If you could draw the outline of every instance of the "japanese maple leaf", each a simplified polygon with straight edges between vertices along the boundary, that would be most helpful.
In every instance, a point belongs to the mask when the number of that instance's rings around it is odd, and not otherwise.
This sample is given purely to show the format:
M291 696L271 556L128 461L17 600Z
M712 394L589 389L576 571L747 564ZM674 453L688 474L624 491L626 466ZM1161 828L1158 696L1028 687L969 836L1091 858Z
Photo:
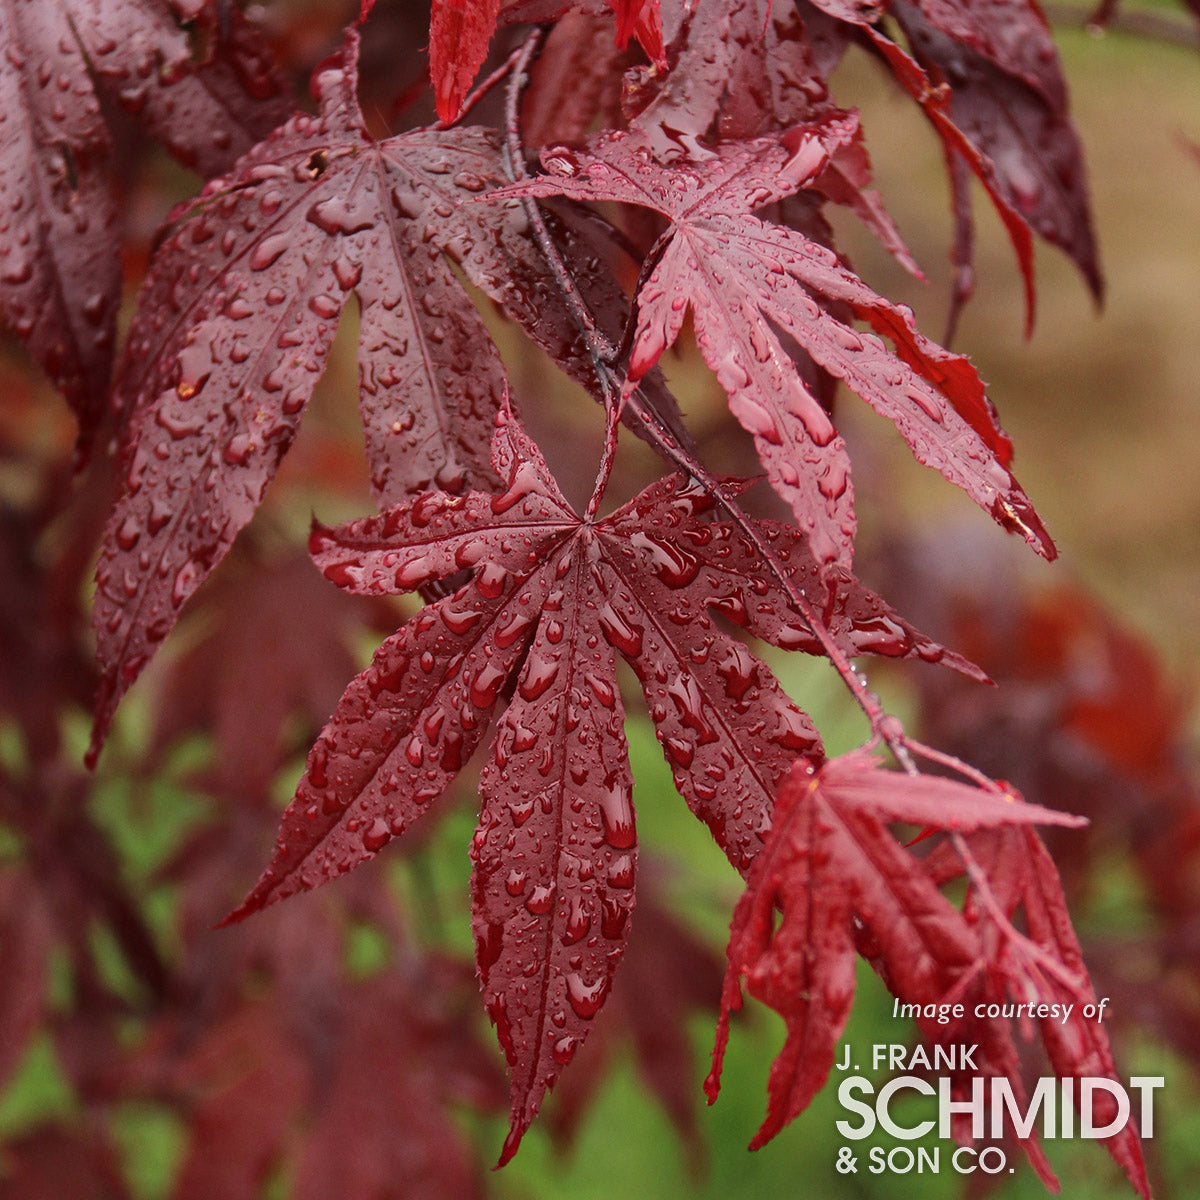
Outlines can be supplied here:
M505 20L545 21L577 9L593 12L604 11L605 5L595 0L471 0L433 0L430 33L430 72L434 87L438 116L447 123L456 119L473 81L487 57L488 47L503 10L507 10ZM606 0L607 7L617 18L617 45L623 48L631 36L635 36L652 60L665 67L665 60L658 0Z
M488 446L504 370L479 316L438 246L467 236L451 217L459 200L482 189L499 168L494 142L483 130L417 131L376 143L365 129L356 98L358 37L352 30L343 51L314 75L319 116L298 115L240 160L233 173L210 183L157 252L131 331L115 401L131 412L127 485L110 518L99 563L94 617L102 676L91 757L95 758L116 703L176 621L180 608L222 558L257 507L298 427L351 291L359 297L360 405L373 490L384 504L427 486L456 488L489 481Z
M978 940L960 912L943 897L917 860L894 837L887 825L898 821L960 831L1031 822L1080 826L1081 819L945 779L888 772L874 755L859 751L823 764L797 763L781 784L771 836L755 863L733 918L721 1015L707 1089L711 1102L718 1092L730 1012L742 1007L741 980L744 975L752 994L784 1015L789 1036L769 1075L769 1112L751 1147L760 1147L803 1110L823 1084L833 1064L835 1047L850 1014L855 984L856 925L866 932L892 992L910 1004L939 1001L979 962Z
M81 1200L131 1200L132 1195L123 1177L116 1149L101 1129L47 1126L38 1127L20 1137L9 1139L5 1147L5 1187L9 1194L22 1200L58 1200L67 1195Z
M651 208L671 223L637 298L637 324L628 374L630 388L678 337L690 308L700 349L726 391L734 417L752 434L772 485L791 506L819 561L849 564L855 529L849 461L843 439L797 369L780 334L784 334L894 423L920 462L935 467L1007 528L1019 530L1040 553L1053 558L1054 546L1008 467L1012 447L996 423L982 383L968 360L943 350L914 329L910 312L888 303L841 265L834 253L794 230L759 219L754 210L795 192L826 165L834 148L852 141L858 124L853 114L844 114L773 137L730 146L703 162L660 163L637 133L605 133L591 140L583 153L555 147L541 153L548 174L493 195L565 196L584 201L615 201ZM843 305L896 345L892 353L877 336L845 325L823 305Z
M339 529L315 528L311 549L324 574L349 591L370 594L408 591L472 567L472 578L454 594L426 607L379 648L370 667L350 685L314 748L292 804L284 815L274 859L233 919L345 872L409 829L445 789L485 737L498 699L512 689L481 777L482 811L473 844L473 924L486 1003L512 1070L512 1118L502 1162L511 1157L549 1087L585 1036L605 999L628 936L636 858L632 789L615 661L622 655L636 672L678 789L739 871L748 870L769 827L774 785L798 754L821 755L819 738L805 714L789 701L766 666L712 621L712 608L780 645L815 645L812 631L763 577L759 553L732 523L711 520L712 498L680 476L661 480L607 518L583 520L567 505L537 449L503 408L493 447L493 469L508 483L504 492L430 493ZM874 650L936 658L946 653L910 629L847 574L824 578L797 530L762 521L761 533L848 654Z
M309 746L356 667L351 638L366 627L381 630L394 624L395 614L388 602L354 600L328 587L300 549L281 557L248 554L238 570L225 572L204 595L202 603L204 634L175 662L156 697L149 770L184 735L203 731L214 738L217 761L194 782L214 794L264 800L285 757Z
M998 0L976 7L939 0L916 7L896 1L891 9L919 59L937 82L944 78L950 85L949 115L968 140L985 158L994 179L994 188L1034 231L1066 252L1077 265L1097 299L1103 292L1081 145L1068 114L1066 92L1056 48L1040 8L1029 0Z
M632 936L605 1010L607 1015L580 1050L573 1070L562 1077L556 1087L554 1109L548 1116L554 1141L570 1147L583 1124L586 1114L608 1076L611 1061L628 1041L641 1080L662 1106L688 1149L691 1161L699 1162L703 1154L695 1113L696 1097L693 1054L688 1032L692 1016L716 1011L721 993L722 963L715 951L670 910L656 885L655 861L643 862L638 889L636 936Z
M257 1195L282 1161L291 1161L301 1200L331 1200L344 1196L403 1197L483 1196L473 1151L452 1118L452 1107L463 1104L491 1110L502 1107L503 1081L468 1023L462 1001L472 985L467 971L448 972L446 963L413 960L411 972L390 971L355 984L338 983L308 999L309 1012L288 1012L293 997L279 983L267 998L259 994L196 1027L198 1018L170 1015L153 1025L135 1064L136 1080L160 1102L170 1098L186 1117L187 1140L171 1197L176 1200ZM304 980L298 975L295 990L303 996Z
M287 116L291 107L269 65L261 39L234 9L228 38L214 39L214 57L195 63L182 21L215 25L214 4L193 0L63 0L48 5L27 0L0 0L0 114L0 253L0 322L15 331L74 408L86 439L101 411L110 378L120 286L116 216L106 168L112 147L98 92L127 106L145 128L183 162L208 175L225 168Z
M17 867L0 872L0 958L5 964L5 985L0 994L0 1025L6 1032L0 1047L0 1087L5 1088L45 1014L47 995L47 971L54 940L54 930L51 916L39 893L36 879L23 868ZM0 810L7 819L13 815L0 805Z

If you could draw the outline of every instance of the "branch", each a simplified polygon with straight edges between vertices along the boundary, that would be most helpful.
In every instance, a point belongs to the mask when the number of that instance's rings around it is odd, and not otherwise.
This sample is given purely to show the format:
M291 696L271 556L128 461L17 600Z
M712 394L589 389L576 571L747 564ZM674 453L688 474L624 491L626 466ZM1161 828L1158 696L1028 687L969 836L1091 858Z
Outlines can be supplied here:
M1177 19L1159 11L1140 11L1129 12L1119 9L1115 2L1106 1L1096 10L1080 8L1070 4L1050 2L1043 5L1044 15L1052 25L1082 29L1095 36L1101 36L1110 31L1145 38L1194 50L1200 49L1200 31L1195 22Z

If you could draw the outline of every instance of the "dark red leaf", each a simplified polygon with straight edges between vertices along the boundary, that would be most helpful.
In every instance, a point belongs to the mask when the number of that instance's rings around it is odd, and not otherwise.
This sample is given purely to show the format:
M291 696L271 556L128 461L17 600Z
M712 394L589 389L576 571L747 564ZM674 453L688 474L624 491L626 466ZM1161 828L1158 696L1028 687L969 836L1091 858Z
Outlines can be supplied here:
M796 191L825 167L834 148L852 141L858 122L846 113L778 139L763 139L725 150L715 159L663 167L635 134L605 134L593 140L585 154L559 148L542 152L548 175L499 193L617 201L657 210L673 223L669 236L637 299L638 321L628 377L633 384L677 340L690 307L700 349L730 397L731 411L754 438L772 485L790 503L820 562L850 563L855 527L848 456L837 430L794 366L776 332L785 331L822 367L839 377L897 426L919 460L938 469L1006 527L1020 531L1038 551L1052 558L1054 546L1008 467L1012 446L998 427L982 383L967 360L943 350L915 330L910 315L879 297L839 263L835 254L795 231L755 218L753 210ZM814 297L844 305L896 345L892 354L877 336L857 332L822 308Z
M470 87L484 62L500 11L502 0L434 0L432 5L430 35L430 73L434 84L437 112L442 121L451 122L456 118Z
M1010 236L1026 286L1027 330L1034 324L1035 295L1031 229L1065 250L1079 266L1094 294L1101 295L1102 289L1079 142L1067 114L1065 90L1058 55L1039 7L1028 0L991 0L969 6L957 0L925 0L917 5L895 0L887 6L911 42L915 59L875 28L879 13L843 0L812 0L826 14L862 29L906 90L919 103L950 154L960 155L983 184ZM961 227L966 193L955 194L956 219Z
M5 1030L0 1042L0 1090L4 1089L43 1018L47 1004L48 958L53 942L52 926L34 880L20 868L0 873L0 960L4 965L4 983L0 991L0 1029Z
M571 1142L583 1120L588 1106L607 1076L606 1065L630 1040L641 1079L662 1105L695 1158L702 1154L695 1114L697 1091L688 1029L692 1017L701 1011L707 1016L718 1007L723 972L720 958L665 905L652 861L640 871L637 920L606 1008L606 1016L579 1052L572 1071L563 1075L555 1089L553 1110L547 1116L556 1139Z
M616 117L621 89L620 67L623 56L614 43L603 35L608 18L582 13L570 13L563 17L549 33L541 54L531 69L529 85L522 98L521 133L526 147L579 140L588 132L598 111Z
M575 9L593 13L605 11L599 0L482 0L433 0L430 35L430 73L434 84L437 112L443 122L454 122L480 68L487 58L488 47L503 9L505 21L548 21ZM665 65L661 23L659 15L659 0L607 0L607 8L615 14L617 22L616 42L622 49L634 35L654 62Z
M114 250L115 212L102 165L109 152L109 137L86 70L84 53L73 35L67 6L5 0L0 6L0 29L6 52L0 56L0 109L8 118L0 125L0 210L6 214L0 228L0 320L29 344L31 353L66 397L84 427L94 425L108 384L115 339L115 318L121 280ZM65 93L56 88L55 76L69 83ZM38 84L40 70L47 70L45 85Z
M178 1031L176 1047L148 1045L142 1053L167 1079L158 1082L186 1094L189 1140L172 1194L173 1200L204 1200L216 1196L251 1196L259 1193L281 1160L283 1146L295 1111L304 1096L308 1080L305 1059L269 1003L249 1003L227 1019L215 1022L195 1041ZM160 1038L172 1032L168 1027L156 1032Z
M455 1121L453 1107L465 1103L477 1109L502 1110L504 1094L502 1072L492 1066L462 1004L471 998L473 981L466 970L449 975L437 961L426 960L407 978L393 971L362 982L345 996L346 1011L353 1014L340 1032L329 1080L318 1091L312 1107L313 1127L305 1139L296 1167L296 1200L342 1200L347 1196L387 1200L482 1200L488 1194L474 1149Z
M152 763L184 735L209 733L215 739L217 761L200 783L220 794L264 801L284 756L304 749L324 722L356 667L351 638L368 620L376 629L391 607L379 601L373 614L366 601L353 601L331 588L314 572L306 555L298 553L273 559L246 556L236 572L226 572L205 594L200 619L211 627L173 666L154 706ZM302 718L295 739L283 737L288 718Z
M99 86L135 114L148 131L185 164L208 178L224 170L295 111L285 84L273 66L265 40L234 6L229 6L221 30L217 10L220 0L103 0L99 3L68 0L71 24ZM197 62L181 21L207 32L211 52Z
M1025 0L1007 0L966 9L949 0L933 0L919 9L899 0L891 8L926 70L950 85L948 116L982 158L995 192L1033 231L1064 250L1079 267L1095 297L1103 293L1080 142L1069 119L1059 59L1039 8Z
M168 0L68 0L50 5L21 0L0 2L0 110L8 119L0 127L0 258L0 321L16 332L74 409L86 441L100 416L111 370L120 282L114 207L106 172L111 144L95 87L132 109L146 128L184 162L208 174L226 168L291 111L253 29L236 13L231 36L206 63L194 63L187 36L175 18L181 6Z
M113 1148L96 1131L86 1127L71 1131L64 1128L44 1127L5 1145L5 1193L14 1200L61 1200L69 1196L73 1200L127 1200L130 1195L121 1176Z
M437 247L463 233L451 218L454 205L481 189L499 170L494 141L481 130L410 133L379 143L368 137L355 98L357 35L350 33L344 57L332 59L314 76L321 116L298 116L243 159L231 175L212 182L159 251L140 301L118 387L118 401L132 412L127 487L110 520L98 570L95 624L103 673L91 757L96 756L116 703L176 621L180 608L216 565L253 514L294 436L351 290L360 300L360 401L373 489L385 504L429 485L456 489L493 480L485 464L493 417L504 383L503 369L479 316Z

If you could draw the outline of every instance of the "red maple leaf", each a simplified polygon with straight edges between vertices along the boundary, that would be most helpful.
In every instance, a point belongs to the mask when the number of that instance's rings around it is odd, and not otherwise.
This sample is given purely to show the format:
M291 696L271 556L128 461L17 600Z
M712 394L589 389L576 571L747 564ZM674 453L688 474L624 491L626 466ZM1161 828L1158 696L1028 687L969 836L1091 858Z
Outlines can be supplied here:
M212 792L256 802L269 796L269 787L285 756L303 751L324 722L357 664L351 651L352 635L366 627L381 630L394 624L395 614L388 602L356 601L325 586L302 551L283 556L246 555L236 570L223 573L204 594L200 618L207 630L171 667L170 674L155 699L149 768L159 771L166 753L183 735L211 732L218 750L217 761L191 782ZM289 716L297 727L293 736L285 738ZM247 611L256 614L252 622L243 619Z
M350 685L312 752L295 798L284 816L275 857L233 919L340 874L373 855L420 818L484 739L498 699L515 684L481 776L483 807L472 849L475 935L486 1002L512 1069L512 1128L502 1159L513 1155L545 1092L582 1041L606 996L628 935L636 856L632 793L616 670L618 652L637 673L677 788L738 869L746 872L770 826L774 787L798 753L820 757L820 741L806 716L788 700L764 663L713 623L710 608L778 646L819 649L813 632L758 571L758 554L733 523L712 520L713 499L681 476L663 479L605 519L582 519L570 509L534 445L507 411L502 411L493 448L493 469L508 482L504 492L430 493L337 530L318 527L311 538L314 558L329 578L350 591L372 594L408 591L471 567L473 577L454 594L427 607L380 647L370 668ZM969 672L971 667L916 633L844 570L821 571L797 530L764 520L758 529L848 655L867 651L945 660Z
M373 489L385 504L429 485L456 488L489 481L487 453L496 403L505 383L501 364L480 317L438 248L464 232L450 217L455 205L497 176L495 141L484 130L418 131L376 143L365 129L355 96L358 37L352 30L343 53L319 68L313 80L321 114L297 116L243 158L231 174L211 182L159 250L142 293L115 398L130 414L127 488L111 516L97 573L95 624L103 673L92 753L94 759L116 703L177 619L181 607L217 564L253 514L296 432L351 291L360 305L360 401Z
M968 5L959 0L925 0L917 4L894 0L886 6L908 38L915 58L877 29L879 12L847 0L813 0L815 6L834 18L861 29L907 91L917 101L944 144L950 164L959 159L981 180L1011 238L1026 287L1027 329L1032 329L1035 302L1032 230L1066 251L1079 267L1097 298L1103 289L1093 231L1081 147L1067 114L1066 91L1057 51L1039 6L1029 0L988 0ZM953 197L959 242L959 266L969 270L972 226L969 191L956 186ZM956 308L967 296L961 290L955 297Z
M505 180L497 138L485 129L417 130L377 142L367 133L356 97L359 36L350 29L344 49L314 72L319 116L297 116L242 158L230 174L209 183L160 246L140 297L113 400L128 416L125 489L109 519L99 563L93 617L102 675L89 760L95 761L116 705L260 503L291 443L351 293L359 303L359 401L372 487L382 505L432 486L456 490L498 482L488 466L491 431L506 375L484 323L446 256L557 358L567 372L598 392L594 365L569 311L548 285L548 271L518 207L506 212L464 202ZM583 291L606 327L619 331L625 320L624 296L603 270L591 232L565 217L551 222ZM655 378L646 380L659 412L678 427L674 402Z
M878 758L861 751L818 765L798 763L781 784L771 835L753 867L733 918L721 1015L707 1089L711 1101L718 1091L731 1011L741 1008L743 976L753 996L780 1012L787 1024L788 1037L770 1072L768 1114L751 1145L759 1148L806 1108L828 1076L854 998L856 949L864 954L900 1001L921 1006L961 998L970 1015L978 996L1001 1001L1009 990L1022 1002L1076 1002L1074 1016L1065 1026L1055 1016L1037 1022L1056 1074L1116 1077L1104 1028L1080 1015L1084 1004L1095 1001L1052 862L1030 825L1080 826L1084 820L1024 802L1013 792L987 791L948 779L884 771ZM941 845L928 863L913 856L888 829L898 821L989 839L986 858L971 862L973 887L961 911L938 888L964 870L952 842ZM1006 1074L1020 1088L1017 1055L1006 1026L968 1016L954 1031L982 1045L981 1074ZM1129 1127L1109 1141L1109 1148L1144 1197L1149 1190L1137 1135ZM1034 1137L1025 1144L1032 1163L1051 1187L1058 1185ZM1020 908L1028 933L1018 933L1011 923Z
M1039 552L1053 558L1055 548L1008 467L1012 446L998 427L982 383L968 360L943 350L914 329L910 313L882 299L839 263L836 254L794 230L762 220L753 211L795 192L824 168L835 148L852 142L858 126L853 114L841 114L777 137L730 145L701 162L660 163L636 133L605 133L591 140L583 153L557 147L541 152L548 174L492 195L565 196L580 200L621 202L653 209L671 222L636 298L638 314L627 387L632 386L678 338L690 308L700 349L728 394L731 411L754 439L771 483L790 505L820 562L850 562L855 528L849 461L843 439L797 369L779 334L786 333L823 368L841 379L895 425L919 460L938 469L1006 527L1020 531ZM893 353L875 336L846 325L818 301L842 305L896 345Z

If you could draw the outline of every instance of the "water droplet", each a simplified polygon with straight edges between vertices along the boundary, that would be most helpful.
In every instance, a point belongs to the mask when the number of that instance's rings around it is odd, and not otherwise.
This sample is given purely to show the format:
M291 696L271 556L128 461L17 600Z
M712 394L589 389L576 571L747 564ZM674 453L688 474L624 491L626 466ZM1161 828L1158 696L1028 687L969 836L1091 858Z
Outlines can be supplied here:
M171 596L171 603L178 608L196 587L198 572L196 564L189 560L178 570L174 578Z
M341 311L342 304L326 293L320 293L309 298L308 307L314 314L323 319L330 320L338 316Z
M624 936L628 922L629 914L629 908L617 897L603 897L601 903L601 933L610 940L618 940Z
M568 998L575 1013L582 1019L592 1019L602 1006L606 997L607 989L607 980L602 977L593 984L586 984L579 972L571 972L567 977Z
M663 743L664 748L671 761L686 771L691 765L694 759L695 750L692 743L682 738L672 736L665 739Z
M552 1052L555 1062L564 1066L571 1061L579 1044L579 1039L573 1036L568 1035L556 1040Z
M132 515L127 516L118 529L116 535L117 544L121 550L128 551L133 549L140 537L141 527L136 517Z
M471 681L469 691L471 701L478 709L487 709L493 705L500 689L507 677L508 672L493 662L486 662L475 674Z
M531 701L544 694L552 684L559 671L559 661L535 650L530 653L524 666L518 687L518 691L523 699Z
M361 204L355 210L343 195L337 195L319 201L310 207L306 214L307 220L329 235L349 235L370 229L374 223L374 213L368 205Z
M476 586L480 594L487 599L496 599L501 595L509 579L509 572L501 565L493 562L489 562L484 564L476 576Z
M266 270L274 264L288 247L292 239L287 233L276 233L265 238L255 247L250 256L249 263L252 270L257 271Z
M526 496L541 490L541 481L532 463L526 461L518 465L514 472L506 493L491 497L491 509L495 515L501 515L506 512Z
M466 606L465 601L462 606L455 608L445 604L438 610L442 620L452 633L459 635L465 634L476 622L480 620L483 614L476 609Z
M389 841L392 835L388 824L381 817L376 817L368 828L363 832L362 839L364 847L369 853L376 853Z
M604 607L597 616L601 630L607 641L623 654L630 657L634 657L640 654L642 646L642 629L634 625L614 609L610 601Z
M634 863L631 855L623 854L613 859L607 873L607 880L610 887L625 889L631 888L634 883Z
M223 452L223 456L226 463L237 466L244 465L252 452L256 447L255 442L247 433L238 433L226 445Z
M571 945L577 943L585 937L591 929L592 919L591 905L580 896L572 896L566 923L563 934L563 945Z
M631 796L627 782L619 779L611 779L601 788L597 797L600 806L605 836L607 843L617 849L631 849L636 843L636 834Z
M348 291L357 286L361 279L362 269L360 265L343 256L339 256L333 263L333 271L339 285L342 289Z
M853 636L856 649L887 656L902 656L912 648L913 639L899 623L886 615L880 615L864 620L855 620L853 628Z
M677 545L639 530L630 535L630 544L649 555L652 570L667 585L674 588L683 588L695 579L699 571L699 564L697 559Z

